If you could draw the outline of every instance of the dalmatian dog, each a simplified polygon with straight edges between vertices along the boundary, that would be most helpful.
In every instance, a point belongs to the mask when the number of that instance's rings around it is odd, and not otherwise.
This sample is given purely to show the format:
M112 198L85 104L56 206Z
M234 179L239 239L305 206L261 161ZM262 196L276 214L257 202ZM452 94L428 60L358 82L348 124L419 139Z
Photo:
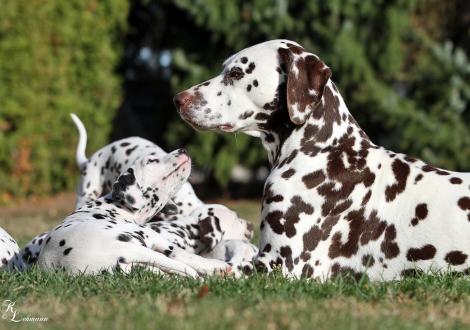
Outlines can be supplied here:
M23 261L19 253L19 247L17 243L4 229L0 227L0 270L19 271L23 271L25 266Z
M112 185L122 171L133 164L135 160L149 155L162 156L167 154L159 146L147 140L137 137L132 137L119 140L112 143L96 151L88 160L85 153L87 140L87 133L85 127L79 118L74 114L70 114L79 131L79 140L76 152L76 163L82 173L77 186L77 195L75 211L87 203L105 195L111 191ZM197 207L204 204L196 195L190 183L186 181L181 188L172 199L179 207L179 214L170 216L166 215L162 213L158 213L152 221L165 220L171 220L187 215Z
M147 140L137 137L126 138L112 143L95 152L88 160L85 153L87 141L87 134L85 126L75 113L70 115L76 125L79 132L79 140L76 152L76 163L82 173L77 186L77 195L75 209L76 211L85 204L105 195L111 191L113 182L117 179L122 170L133 164L136 159L150 155L163 156L167 153L155 144ZM177 215L169 215L159 212L149 221L160 221L165 220L170 221L190 214L195 208L204 204L196 195L190 183L186 181L181 188L172 199L178 207L179 211ZM28 268L37 262L39 254L41 250L42 242L49 232L44 232L31 239L20 251L23 261Z
M195 277L199 274L211 274L216 273L220 275L233 274L230 266L223 261L203 258L197 255L189 253L172 243L159 233L143 225L159 211L175 214L178 208L170 199L181 187L190 175L191 161L184 149L180 149L165 156L148 156L138 160L125 172L119 176L110 193L83 206L68 216L43 239L41 251L38 261L39 268L43 270L64 269L73 274L83 273L88 274L95 274L105 271L113 272L116 267L127 274L133 266L141 266L158 273L163 272Z
M167 240L190 253L197 254L207 258L222 260L228 262L251 261L258 253L258 248L249 242L253 236L253 224L243 219L239 219L235 212L220 204L207 204L197 208L189 215L170 222L166 221L150 222L143 225L150 228L165 237ZM28 268L37 263L42 243L49 232L38 235L34 238L23 248L19 254Z
M49 234L49 230L36 236L32 239L20 250L19 254L23 261L25 265L24 270L28 270L32 265L36 264L39 256L44 238Z
M253 236L253 224L243 219L238 218L237 213L222 205L216 204L208 204L196 208L189 216L181 218L171 222L160 221L146 224L149 227L166 238L171 242L187 252L197 254L207 258L222 260L228 262L251 261L258 252L258 249L249 242Z
M353 118L331 77L331 70L319 58L295 42L287 40L273 40L245 49L225 60L221 75L175 95L174 102L181 117L197 130L224 133L243 133L260 138L268 154L271 171L264 188L259 239L260 254L254 263L257 270L271 272L275 264L287 276L325 279L347 273L359 278L365 273L373 281L386 281L400 278L410 270L447 270L468 274L470 245L470 174L442 170L413 157L392 152L374 144ZM247 274L254 270L249 264L242 263L238 266Z

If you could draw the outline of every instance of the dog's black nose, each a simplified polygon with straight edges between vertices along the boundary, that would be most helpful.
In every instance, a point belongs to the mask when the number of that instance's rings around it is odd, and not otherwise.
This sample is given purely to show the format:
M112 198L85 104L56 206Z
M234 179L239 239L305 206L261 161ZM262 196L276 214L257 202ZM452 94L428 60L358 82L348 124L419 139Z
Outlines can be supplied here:
M178 153L181 154L186 154L187 156L188 153L186 149L182 148L180 149L178 149Z

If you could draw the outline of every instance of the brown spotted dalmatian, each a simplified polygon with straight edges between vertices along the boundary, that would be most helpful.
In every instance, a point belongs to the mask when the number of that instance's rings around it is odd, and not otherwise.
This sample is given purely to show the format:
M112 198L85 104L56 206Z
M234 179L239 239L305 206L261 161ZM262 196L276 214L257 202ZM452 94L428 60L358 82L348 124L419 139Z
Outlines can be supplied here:
M19 271L24 271L25 265L19 253L19 247L17 243L4 229L0 227L0 270Z
M38 263L39 268L43 270L65 269L72 274L96 274L106 270L112 272L117 268L124 272L129 272L133 266L142 266L152 271L196 277L200 274L233 274L229 265L223 261L203 258L188 252L172 243L159 233L143 225L158 212L175 213L177 208L170 198L178 191L190 175L191 161L184 149L180 149L165 156L148 156L137 160L127 171L120 175L112 187L112 192L92 202L86 204L68 216L44 238Z
M224 133L245 133L260 138L268 154L271 170L264 189L259 240L260 255L255 262L256 269L271 271L275 265L280 265L284 275L325 280L338 274L351 273L357 277L367 274L371 280L389 280L398 279L410 270L446 270L468 273L470 249L470 174L442 170L410 156L394 153L372 143L349 112L337 88L330 78L332 72L319 58L296 43L288 40L273 40L242 50L225 61L221 75L174 96L174 102L181 117L197 130ZM253 271L249 264L241 264L246 274Z
M85 127L79 118L74 114L70 114L79 131L79 140L76 152L76 162L81 172L81 176L77 188L77 196L75 210L87 203L105 195L111 191L112 185L117 178L125 169L133 164L136 159L151 155L162 156L167 154L160 147L150 141L137 137L132 137L119 140L112 143L96 151L88 160L85 153L87 141L87 133ZM179 217L185 216L192 212L195 208L204 204L196 195L190 183L186 181L183 186L175 195L172 199L179 207L179 212L177 215L167 216L159 212L152 221L165 220L173 220Z

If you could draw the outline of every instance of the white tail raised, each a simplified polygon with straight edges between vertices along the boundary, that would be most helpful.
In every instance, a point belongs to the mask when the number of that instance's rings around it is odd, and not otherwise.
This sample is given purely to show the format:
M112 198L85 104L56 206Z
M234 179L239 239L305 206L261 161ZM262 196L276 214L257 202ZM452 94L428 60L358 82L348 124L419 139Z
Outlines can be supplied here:
M78 129L79 133L79 140L76 152L76 160L77 166L81 169L88 161L88 160L85 153L86 149L87 139L87 133L85 127L82 122L75 114L71 113L71 116Z

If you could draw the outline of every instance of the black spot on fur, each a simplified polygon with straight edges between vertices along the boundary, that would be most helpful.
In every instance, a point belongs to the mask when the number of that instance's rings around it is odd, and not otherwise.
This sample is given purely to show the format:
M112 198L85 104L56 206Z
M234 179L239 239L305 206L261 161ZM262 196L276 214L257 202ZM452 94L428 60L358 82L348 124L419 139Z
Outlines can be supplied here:
M131 238L129 235L124 234L120 234L117 238L119 241L128 242L132 239Z

